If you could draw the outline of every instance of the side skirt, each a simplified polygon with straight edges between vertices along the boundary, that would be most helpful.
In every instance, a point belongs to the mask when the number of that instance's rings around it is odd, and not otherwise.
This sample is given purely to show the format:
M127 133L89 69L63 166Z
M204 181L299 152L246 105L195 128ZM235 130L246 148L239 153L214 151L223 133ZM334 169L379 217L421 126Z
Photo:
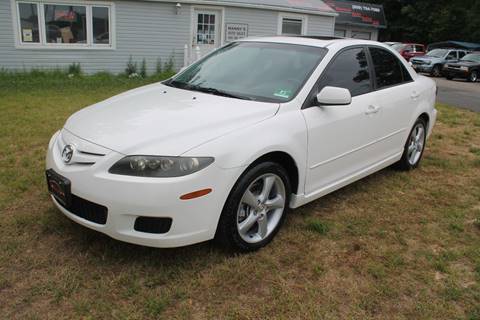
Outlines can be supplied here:
M317 199L323 196L339 189L354 182L363 178L373 173L389 166L400 160L403 152L403 149L402 151L358 172L350 176L344 178L334 183L306 195L303 194L299 195L292 194L290 202L290 208L297 208L301 206Z

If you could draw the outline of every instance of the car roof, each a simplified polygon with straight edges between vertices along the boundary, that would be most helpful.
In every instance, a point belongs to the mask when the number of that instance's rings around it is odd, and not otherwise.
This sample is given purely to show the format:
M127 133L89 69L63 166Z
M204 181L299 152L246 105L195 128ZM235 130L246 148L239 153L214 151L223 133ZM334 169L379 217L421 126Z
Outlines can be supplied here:
M343 46L360 45L378 45L389 48L389 46L379 42L375 41L358 39L346 38L329 37L315 36L274 36L272 37L257 37L245 38L237 41L242 42L244 41L259 42L282 43L287 44L305 45L310 46L321 47L326 48L335 45Z

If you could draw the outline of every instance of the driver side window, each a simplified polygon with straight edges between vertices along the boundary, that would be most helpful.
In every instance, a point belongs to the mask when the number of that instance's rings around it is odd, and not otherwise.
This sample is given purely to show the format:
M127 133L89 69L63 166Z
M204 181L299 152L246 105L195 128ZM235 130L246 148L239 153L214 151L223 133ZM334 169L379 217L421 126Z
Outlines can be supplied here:
M452 51L450 52L449 52L446 58L446 60L456 60L457 58L456 51Z
M318 93L326 86L345 88L349 90L352 97L364 94L372 91L370 77L369 67L366 53L364 48L353 48L343 51L337 55L322 76L318 88Z

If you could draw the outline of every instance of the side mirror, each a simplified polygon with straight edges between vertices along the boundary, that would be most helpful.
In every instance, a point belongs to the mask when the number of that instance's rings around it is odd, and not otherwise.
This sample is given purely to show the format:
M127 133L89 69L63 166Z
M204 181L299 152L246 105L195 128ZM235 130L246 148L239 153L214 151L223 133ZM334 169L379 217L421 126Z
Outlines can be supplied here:
M316 98L319 106L334 106L347 105L351 104L352 97L350 92L348 89L330 86L326 86L317 94Z

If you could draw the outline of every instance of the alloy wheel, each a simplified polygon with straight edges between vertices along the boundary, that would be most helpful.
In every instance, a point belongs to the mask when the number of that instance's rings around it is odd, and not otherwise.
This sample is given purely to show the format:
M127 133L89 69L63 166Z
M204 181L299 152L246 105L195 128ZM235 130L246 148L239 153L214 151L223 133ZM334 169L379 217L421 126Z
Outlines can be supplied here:
M422 154L424 146L425 140L425 129L422 123L417 123L411 133L409 138L408 151L407 156L409 164L413 166L418 162Z
M477 72L473 71L470 75L470 81L472 82L476 82L478 77Z
M272 173L268 173L256 178L248 187L244 193L240 201L237 212L237 229L241 238L248 243L256 243L260 242L269 236L275 229L279 223L284 212L286 201L286 195L284 182L280 177Z

